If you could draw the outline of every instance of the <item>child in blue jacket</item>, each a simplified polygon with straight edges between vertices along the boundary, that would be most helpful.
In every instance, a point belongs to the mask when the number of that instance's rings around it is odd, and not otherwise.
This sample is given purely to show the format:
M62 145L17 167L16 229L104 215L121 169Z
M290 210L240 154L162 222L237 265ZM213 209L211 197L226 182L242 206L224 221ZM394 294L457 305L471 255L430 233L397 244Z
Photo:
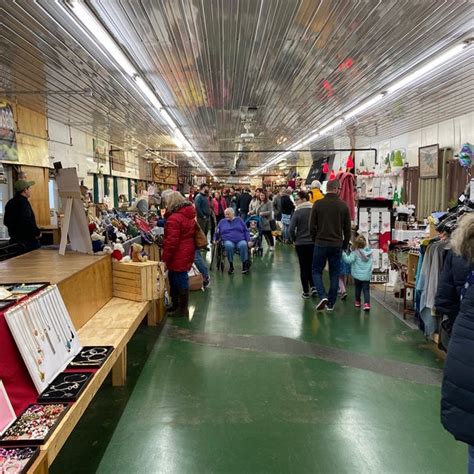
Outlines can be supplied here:
M372 275L373 262L372 261L372 255L373 251L367 247L367 241L363 235L359 235L355 240L353 246L353 251L350 253L343 253L342 257L345 262L351 265L351 275L353 276L355 284L355 306L359 309L361 306L361 294L364 293L364 311L370 311L370 282Z

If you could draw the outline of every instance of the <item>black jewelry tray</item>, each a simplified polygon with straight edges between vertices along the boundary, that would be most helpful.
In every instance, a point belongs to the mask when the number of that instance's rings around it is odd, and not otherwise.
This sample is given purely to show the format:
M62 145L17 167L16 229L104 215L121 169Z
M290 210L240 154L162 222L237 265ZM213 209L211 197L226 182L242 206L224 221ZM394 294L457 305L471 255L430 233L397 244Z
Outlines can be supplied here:
M75 402L88 384L94 374L85 372L63 372L58 375L40 395L37 399L37 403L49 403L53 402L66 403Z
M16 471L22 474L26 474L31 466L38 456L40 451L40 447L30 446L5 446L0 448L0 457L2 456L1 449L10 450L28 450L33 451L27 462L21 471ZM0 472L2 472L3 467L0 462Z
M70 363L67 368L70 369L93 368L100 368L108 358L114 349L114 346L84 346L81 350L76 356ZM91 351L105 352L102 354L95 354Z
M25 447L42 445L47 441L61 421L67 412L70 405L66 403L35 403L28 406L19 416L15 421L5 432L0 439L0 447L7 446L12 446L16 447L20 446ZM40 439L5 439L10 431L15 429L15 426L20 422L22 417L28 410L30 408L38 405L61 405L64 409L56 419L54 423L50 428L45 437Z
M21 301L27 297L31 296L49 286L51 284L48 282L31 282L25 283L1 283L0 287L4 287L11 291L18 287L22 285L29 286L33 286L37 287L31 291L23 293L21 292L4 299L0 301L0 311L5 311L10 307Z

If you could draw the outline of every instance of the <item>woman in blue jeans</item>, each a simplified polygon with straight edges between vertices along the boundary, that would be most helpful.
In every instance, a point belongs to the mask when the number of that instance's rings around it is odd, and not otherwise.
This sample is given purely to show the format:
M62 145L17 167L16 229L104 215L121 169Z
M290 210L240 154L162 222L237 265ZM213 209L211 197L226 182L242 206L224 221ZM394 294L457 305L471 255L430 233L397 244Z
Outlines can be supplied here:
M242 273L247 274L250 269L248 247L250 240L250 236L249 231L244 222L241 218L235 216L235 211L231 208L226 208L224 214L224 218L219 223L213 240L216 241L220 238L224 245L227 258L229 262L229 274L233 274L234 270L233 259L235 250L238 249L242 263Z

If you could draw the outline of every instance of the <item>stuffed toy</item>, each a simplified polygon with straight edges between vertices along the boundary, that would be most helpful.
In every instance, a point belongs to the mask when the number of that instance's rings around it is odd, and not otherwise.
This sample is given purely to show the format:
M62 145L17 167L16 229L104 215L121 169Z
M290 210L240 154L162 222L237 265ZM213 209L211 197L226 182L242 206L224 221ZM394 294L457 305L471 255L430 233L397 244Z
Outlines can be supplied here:
M91 235L92 244L93 252L95 253L99 252L103 250L105 238L94 231Z
M113 250L111 254L112 260L117 262L122 261L124 252L124 248L122 244L120 243L115 243L113 247Z
M110 242L114 242L114 244L117 240L117 236L115 228L111 225L108 225L106 230L108 239Z
M116 233L117 241L121 242L122 243L126 241L127 239L127 238L126 234L120 231L117 231Z
M145 262L149 259L148 258L143 252L143 247L142 245L137 243L133 243L131 247L132 261L135 262Z
M103 247L102 253L105 254L111 255L113 251L111 247L107 245Z

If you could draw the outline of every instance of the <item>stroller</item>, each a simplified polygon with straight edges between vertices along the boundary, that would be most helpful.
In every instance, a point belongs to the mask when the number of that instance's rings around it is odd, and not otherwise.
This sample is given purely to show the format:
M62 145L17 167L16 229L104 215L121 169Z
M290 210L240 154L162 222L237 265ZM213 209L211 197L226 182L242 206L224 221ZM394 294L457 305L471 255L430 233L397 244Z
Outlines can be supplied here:
M250 253L252 257L256 255L261 257L263 254L263 238L262 225L260 216L250 216L246 221L246 225L251 233L251 241L253 245L250 249ZM254 235L252 235L252 230L255 230Z

